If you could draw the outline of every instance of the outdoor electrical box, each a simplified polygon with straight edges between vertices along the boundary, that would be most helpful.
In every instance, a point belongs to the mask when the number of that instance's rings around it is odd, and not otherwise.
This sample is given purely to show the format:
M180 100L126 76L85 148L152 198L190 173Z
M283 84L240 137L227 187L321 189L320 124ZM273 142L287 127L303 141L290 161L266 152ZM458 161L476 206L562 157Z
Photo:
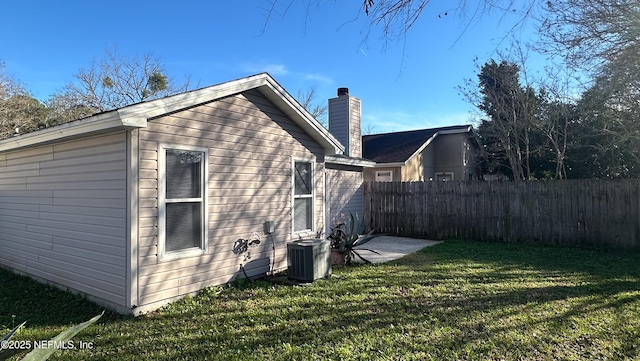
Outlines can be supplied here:
M274 233L275 229L275 226L273 221L266 221L264 224L264 233L266 234L270 234Z
M328 277L332 273L330 253L330 241L321 239L304 239L287 244L288 272L288 278L295 280L305 282L312 282L318 279Z

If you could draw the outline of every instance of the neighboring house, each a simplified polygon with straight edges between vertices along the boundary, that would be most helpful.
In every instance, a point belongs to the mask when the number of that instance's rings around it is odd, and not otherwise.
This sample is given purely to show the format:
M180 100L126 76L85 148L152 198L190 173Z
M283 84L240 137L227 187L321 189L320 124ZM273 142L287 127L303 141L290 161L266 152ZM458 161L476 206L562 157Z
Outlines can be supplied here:
M481 179L481 173L476 160L479 148L471 125L461 125L437 128L369 135L363 136L363 157L376 162L375 166L364 171L365 181L389 182L394 181L419 181L440 180L440 181Z
M80 120L0 141L0 265L47 282L85 294L95 301L121 312L137 314L148 311L207 286L225 283L240 275L255 276L283 269L287 266L286 244L297 239L321 236L330 226L330 222L348 210L361 211L363 169L374 164L350 153L357 145L346 142L348 150L323 127L268 74L260 74L209 87L102 113ZM333 102L330 122L360 120L359 101L341 93ZM261 243L245 252L238 252L236 240L260 238Z

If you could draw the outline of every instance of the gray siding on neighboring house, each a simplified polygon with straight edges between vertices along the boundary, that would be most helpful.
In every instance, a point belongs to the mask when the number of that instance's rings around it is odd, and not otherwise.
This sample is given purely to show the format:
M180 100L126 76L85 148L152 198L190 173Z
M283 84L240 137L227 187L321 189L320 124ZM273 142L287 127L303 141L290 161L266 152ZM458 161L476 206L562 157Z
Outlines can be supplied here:
M344 167L339 167L339 169L331 169L328 167L326 171L327 181L327 188L329 188L328 221L330 227L337 221L343 221L349 218L349 212L360 217L364 217L363 210L363 174L362 170L355 170Z
M439 135L434 141L432 145L435 156L435 162L434 173L453 173L454 176L454 180L467 180L465 157L465 148L466 140L468 136L467 133L460 133L458 134L447 134Z
M315 214L316 230L324 229L324 164L323 149L257 90L252 90L149 121L147 128L140 129L140 191L139 288L140 306L162 302L194 292L206 286L225 283L242 274L240 265L244 264L249 275L265 273L274 265L276 270L286 268L286 243L298 237L292 234L292 163L294 159L308 160L315 159ZM208 220L209 229L207 254L172 260L158 260L158 145L163 143L209 148ZM248 259L232 252L236 239L249 237L255 231L263 240L259 246L249 249ZM263 233L263 224L267 221L275 222L275 231L270 237ZM311 233L299 235L306 238L316 234Z
M117 305L125 305L126 269L125 243L126 237L126 153L125 132L114 134L102 135L19 150L0 153L0 265L88 294Z

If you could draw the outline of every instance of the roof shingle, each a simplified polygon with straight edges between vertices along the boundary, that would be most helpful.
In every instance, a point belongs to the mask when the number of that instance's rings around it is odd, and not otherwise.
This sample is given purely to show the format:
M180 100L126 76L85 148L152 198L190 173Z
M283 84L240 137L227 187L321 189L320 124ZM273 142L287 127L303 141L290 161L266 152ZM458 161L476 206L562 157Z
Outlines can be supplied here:
M455 130L465 131L470 125L457 125L453 126L389 133L369 135L362 136L363 150L363 158L372 160L378 163L392 163L405 162L430 138L438 132L447 131L457 131Z

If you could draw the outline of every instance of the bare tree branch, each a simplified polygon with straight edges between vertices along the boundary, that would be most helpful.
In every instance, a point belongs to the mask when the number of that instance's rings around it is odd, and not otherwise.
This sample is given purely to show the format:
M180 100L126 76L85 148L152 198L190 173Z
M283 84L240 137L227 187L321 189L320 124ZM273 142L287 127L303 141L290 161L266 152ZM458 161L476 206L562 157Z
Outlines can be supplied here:
M66 84L61 94L53 94L57 104L62 104L63 97L67 99L68 108L81 106L85 109L92 109L96 112L100 112L123 107L135 103L159 98L187 90L189 85L188 81L181 84L175 85L173 80L167 78L165 69L159 59L152 54L146 54L141 57L137 56L127 58L122 56L116 50L105 50L105 57L92 63L89 68L80 69L75 76L76 81Z

